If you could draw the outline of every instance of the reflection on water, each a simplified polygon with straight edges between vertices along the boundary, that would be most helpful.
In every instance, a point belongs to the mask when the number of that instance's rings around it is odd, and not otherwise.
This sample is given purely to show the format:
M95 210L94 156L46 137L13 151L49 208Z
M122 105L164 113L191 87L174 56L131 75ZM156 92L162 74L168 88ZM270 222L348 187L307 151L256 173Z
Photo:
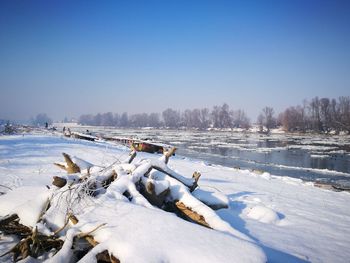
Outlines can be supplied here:
M177 153L184 156L192 158L205 160L206 162L216 164L247 169L257 169L265 171L275 175L281 175L299 178L306 180L322 180L328 182L336 182L344 184L344 180L350 184L350 141L348 136L295 135L275 134L269 136L257 134L251 134L228 132L208 131L183 131L161 130L121 129L89 127L89 130L111 136L136 137L142 139L148 139L176 146L178 148ZM81 127L82 131L86 130L86 127Z

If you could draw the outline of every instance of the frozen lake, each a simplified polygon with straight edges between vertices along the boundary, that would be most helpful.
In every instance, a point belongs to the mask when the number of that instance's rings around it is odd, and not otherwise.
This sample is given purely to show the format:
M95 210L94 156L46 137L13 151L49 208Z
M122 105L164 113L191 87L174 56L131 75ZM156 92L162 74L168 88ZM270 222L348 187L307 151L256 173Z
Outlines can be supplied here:
M268 136L259 134L230 132L208 131L186 131L164 130L126 129L121 129L97 127L86 127L78 126L72 128L72 131L79 131L83 132L87 129L94 133L99 133L110 136L127 137L136 137L140 139L147 139L172 145L178 147L177 154L183 156L190 158L203 160L209 164L216 164L244 169L257 170L257 172L266 171L272 174L277 175L294 177L309 181L319 181L350 186L350 136L302 135L272 134Z

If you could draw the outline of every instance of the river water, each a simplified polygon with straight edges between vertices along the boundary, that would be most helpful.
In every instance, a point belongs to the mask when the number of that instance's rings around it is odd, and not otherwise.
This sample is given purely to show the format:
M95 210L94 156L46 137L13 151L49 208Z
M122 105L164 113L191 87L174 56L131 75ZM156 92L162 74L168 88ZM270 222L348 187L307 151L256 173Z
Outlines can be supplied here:
M316 181L335 184L350 187L350 136L307 135L273 134L268 136L255 133L250 133L222 131L184 131L144 129L121 129L94 127L74 127L71 131L84 131L87 129L97 134L102 134L110 136L127 137L131 137L150 140L176 146L178 149L176 153L189 158L204 160L208 165L215 164L238 168L269 172L270 174L284 176L288 176L308 181Z

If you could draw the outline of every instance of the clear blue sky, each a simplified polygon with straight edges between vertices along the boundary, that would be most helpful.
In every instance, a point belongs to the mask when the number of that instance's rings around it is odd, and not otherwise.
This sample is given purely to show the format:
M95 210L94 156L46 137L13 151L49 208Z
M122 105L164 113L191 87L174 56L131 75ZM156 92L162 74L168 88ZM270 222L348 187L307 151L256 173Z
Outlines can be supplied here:
M254 119L263 106L269 105L279 111L315 96L336 98L350 95L350 1L292 0L258 1L193 1L189 0L163 1L28 1L0 0L0 119L27 119L43 111L56 120L85 113L111 112L160 112L168 107L179 109L211 106L227 102L233 109L242 108Z

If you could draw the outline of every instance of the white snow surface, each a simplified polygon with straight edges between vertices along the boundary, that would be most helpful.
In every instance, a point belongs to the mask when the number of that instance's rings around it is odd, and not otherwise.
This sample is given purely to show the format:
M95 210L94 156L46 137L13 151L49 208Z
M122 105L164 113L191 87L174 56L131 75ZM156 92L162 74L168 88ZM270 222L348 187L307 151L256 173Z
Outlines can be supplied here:
M266 260L270 262L347 262L350 257L350 194L346 192L334 192L314 187L312 183L306 183L291 178L262 174L215 165L207 166L204 162L174 156L169 159L169 166L179 175L185 176L190 180L194 171L199 171L202 175L199 181L199 186L209 187L221 194L215 196L228 204L229 208L217 210L212 219L215 224L221 217L226 225L217 230L208 229L185 221L156 208L151 209L130 202L123 196L113 195L113 184L107 189L107 193L95 199L84 200L79 210L79 224L73 227L67 234L67 238L78 232L88 232L102 223L107 224L92 233L100 245L94 248L95 253L108 249L123 262L262 262ZM18 213L22 223L34 226L51 192L45 185L51 185L52 176L66 176L65 172L52 164L63 160L61 153L64 152L98 166L104 167L125 159L129 153L128 148L101 142L91 142L48 135L0 136L0 192L8 192L0 197L0 217L13 213ZM69 241L51 262L63 262L70 252ZM11 238L0 239L0 254L6 252L10 247ZM160 155L138 153L135 162L148 157L157 163ZM56 219L51 221L51 227L58 227L65 221L60 215L60 210L56 209ZM191 200L191 194L179 188L174 198ZM150 175L157 179L168 179L166 175L155 172ZM193 209L205 209L193 199ZM82 262L93 262L91 255L82 259ZM175 182L170 181L170 187L178 188ZM10 262L10 256L2 259ZM136 171L132 164L129 169ZM165 187L159 184L160 190Z

